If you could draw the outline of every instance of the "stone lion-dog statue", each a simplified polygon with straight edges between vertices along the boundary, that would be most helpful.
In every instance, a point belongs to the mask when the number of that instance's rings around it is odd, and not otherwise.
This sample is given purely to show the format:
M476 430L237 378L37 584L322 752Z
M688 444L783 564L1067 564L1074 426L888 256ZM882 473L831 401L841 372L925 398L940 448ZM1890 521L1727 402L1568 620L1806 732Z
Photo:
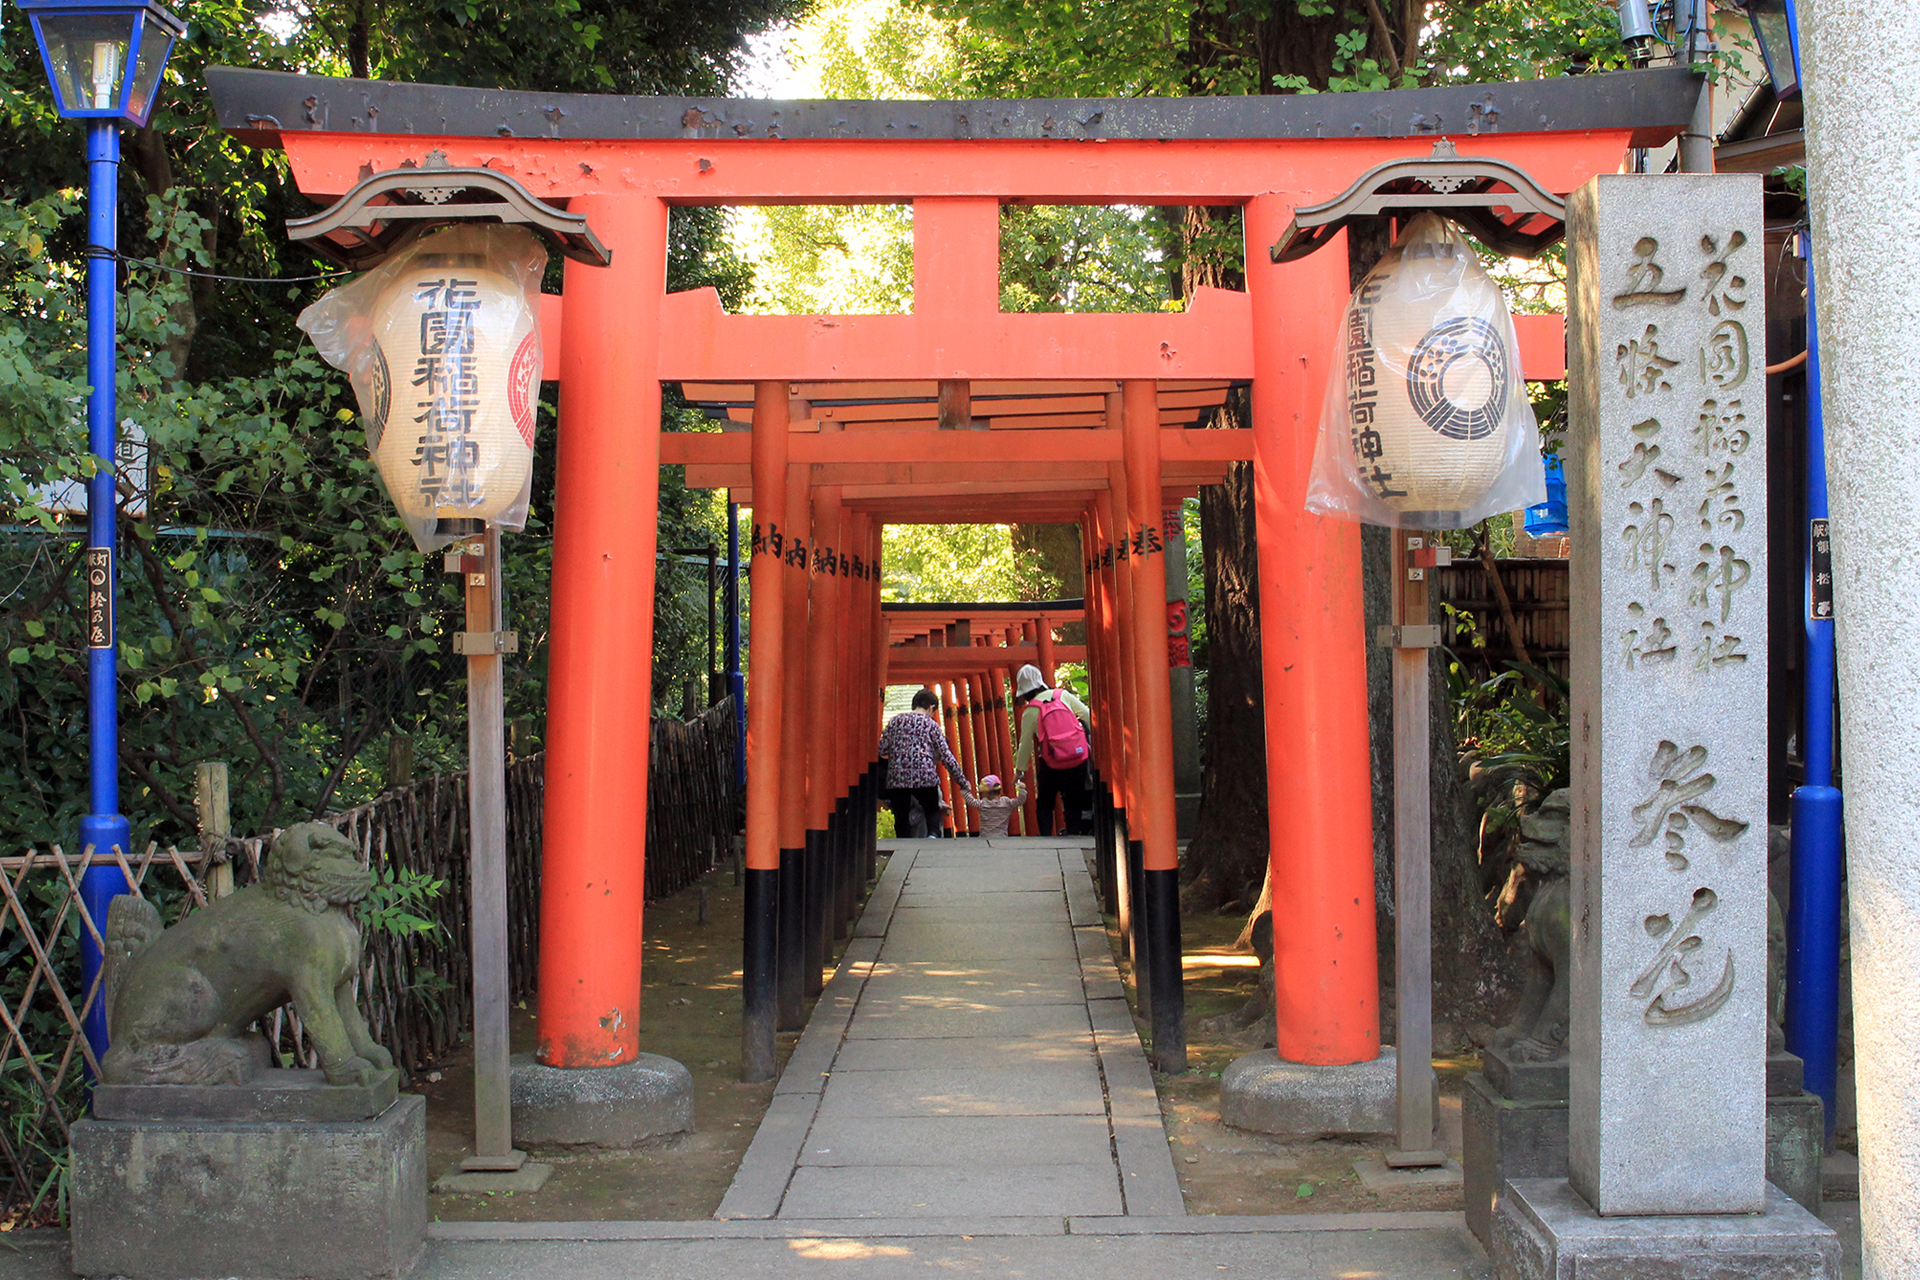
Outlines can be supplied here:
M1497 1033L1494 1044L1516 1062L1554 1062L1566 1056L1570 1017L1569 983L1572 930L1569 877L1571 866L1570 791L1562 788L1547 795L1534 812L1520 817L1516 858L1541 883L1526 910L1522 930L1531 964L1515 1019Z
M318 1052L329 1085L366 1085L394 1065L389 1051L374 1042L353 997L353 981L362 961L361 934L351 908L369 894L373 879L351 843L326 823L301 823L278 833L257 883L211 903L166 930L154 905L132 894L113 898L105 933L105 991L110 1047L100 1066L105 1083L131 1085L243 1085L271 1064L267 1043L250 1029L254 1021L289 1000Z

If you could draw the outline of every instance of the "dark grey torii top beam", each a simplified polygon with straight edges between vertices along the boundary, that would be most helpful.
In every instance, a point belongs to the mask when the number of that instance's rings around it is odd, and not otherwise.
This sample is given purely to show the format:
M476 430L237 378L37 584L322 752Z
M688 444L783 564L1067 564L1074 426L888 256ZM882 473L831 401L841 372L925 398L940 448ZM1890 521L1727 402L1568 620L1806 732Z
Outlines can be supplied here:
M1379 92L1257 96L941 101L773 100L566 94L333 78L229 67L208 67L205 72L221 126L249 144L272 147L285 131L327 131L429 136L595 139L1071 139L1211 140L1380 138L1592 130L1632 130L1634 146L1660 146L1685 130L1705 78L1683 67L1624 71L1515 82Z

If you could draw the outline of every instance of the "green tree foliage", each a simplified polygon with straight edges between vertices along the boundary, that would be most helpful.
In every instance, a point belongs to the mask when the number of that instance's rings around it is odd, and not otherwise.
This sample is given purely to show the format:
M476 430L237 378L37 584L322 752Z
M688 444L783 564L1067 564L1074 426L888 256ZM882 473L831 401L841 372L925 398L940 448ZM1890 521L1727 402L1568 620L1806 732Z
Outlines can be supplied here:
M240 146L216 127L202 72L212 64L423 79L488 87L720 93L737 65L744 32L791 15L799 0L537 0L524 4L426 0L329 0L298 4L196 0L170 64L152 127L123 134L121 251L192 276L130 262L121 269L119 406L152 445L146 514L122 520L120 597L123 806L141 839L192 841L191 766L209 758L233 762L235 827L251 831L364 799L383 787L386 736L410 735L419 774L463 765L465 663L449 654L447 632L460 626L459 597L440 560L412 548L372 468L345 379L319 361L292 322L302 308L344 276L284 240L283 220L312 211L278 154ZM7 503L0 547L0 793L13 817L6 842L70 842L87 802L79 522L49 513L46 487L86 477L81 131L55 117L27 22L8 22L0 41L0 343L0 477ZM555 406L551 390L541 409L532 519L525 533L508 537L508 622L523 638L508 684L509 715L538 730L543 717ZM719 211L679 210L671 223L670 288L715 286L731 306L743 301L752 272L718 243ZM705 574L670 565L659 576L668 617L656 655L656 691L706 667ZM711 493L686 491L676 474L662 487L662 547L723 541L723 511ZM700 416L669 403L670 428L702 428ZM217 279L216 275L274 278L265 285Z
M1088 206L1009 206L1003 210L1001 228L1001 310L1012 312L1139 312L1181 308L1175 297L1176 273L1169 277L1166 223L1145 208Z
M734 209L730 226L734 250L756 262L755 285L741 309L758 314L903 314L911 311L913 280L911 209L900 205L825 206L811 205Z
M883 599L898 601L987 601L1052 599L1059 590L1059 581L1031 558L1016 554L1011 526L1000 524L946 525L915 525L889 524L884 531L882 589Z

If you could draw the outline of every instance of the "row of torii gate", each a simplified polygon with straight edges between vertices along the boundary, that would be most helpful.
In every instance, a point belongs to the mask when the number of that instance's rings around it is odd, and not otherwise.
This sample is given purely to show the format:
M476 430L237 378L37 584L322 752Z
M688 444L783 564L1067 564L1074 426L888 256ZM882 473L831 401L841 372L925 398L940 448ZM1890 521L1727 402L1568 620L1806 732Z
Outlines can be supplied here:
M951 749L973 780L993 773L1005 780L1008 795L1014 792L1015 728L1009 717L1017 667L1032 662L1049 685L1055 683L1058 663L1086 663L1087 645L1056 643L1055 631L1087 620L1083 601L1047 602L918 606L883 605L888 637L886 684L890 686L919 684L939 693L942 726ZM928 827L968 835L980 833L979 818L960 801L943 775L941 788L949 813L930 817ZM1026 836L1039 833L1037 796L1032 787L1024 805L1010 816L1009 835ZM1062 830L1049 814L1048 831Z
M1444 135L1465 155L1498 157L1562 194L1685 128L1699 80L1677 69L1381 94L1131 101L807 103L575 96L362 82L224 69L208 72L222 124L245 141L284 148L302 192L325 202L370 175L429 162L490 169L589 223L612 256L605 267L572 262L544 317L545 378L560 383L538 1008L540 1061L561 1068L619 1066L641 1052L641 933L658 467L684 464L690 486L725 486L753 509L744 961L746 1078L773 1075L775 1026L796 1024L870 859L883 686L903 679L943 684L969 712L978 752L1003 760L1006 725L992 673L1044 658L1060 618L1030 611L980 645L895 644L875 572L886 523L1075 523L1086 553L1085 624L1108 875L1130 842L1141 866L1136 913L1161 1067L1184 1067L1161 512L1241 459L1255 467L1279 1055L1306 1064L1368 1062L1380 1053L1365 645L1358 525L1306 514L1303 498L1349 273L1342 245L1291 262L1272 260L1297 208L1336 198L1374 164L1426 155ZM913 206L914 302L909 315L727 315L714 291L665 292L672 206L909 203ZM1246 291L1198 289L1181 314L1009 314L999 310L1000 215L1006 203L1237 206L1245 219ZM662 383L723 412L737 431L661 433ZM1565 375L1556 319L1521 327L1528 376ZM1235 384L1251 384L1251 431L1187 430Z

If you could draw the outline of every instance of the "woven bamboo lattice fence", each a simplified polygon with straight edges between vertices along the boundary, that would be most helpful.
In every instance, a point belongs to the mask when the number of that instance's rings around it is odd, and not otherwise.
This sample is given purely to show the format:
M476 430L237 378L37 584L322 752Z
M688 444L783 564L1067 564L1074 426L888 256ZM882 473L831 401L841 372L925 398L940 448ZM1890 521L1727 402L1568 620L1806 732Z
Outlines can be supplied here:
M1523 644L1536 666L1564 675L1568 673L1570 634L1568 561L1557 559L1504 558L1496 562ZM1468 645L1449 620L1446 640L1481 679L1518 655L1512 632L1482 563L1463 559L1433 572L1437 601L1473 615L1483 649Z
M117 865L136 891L155 902L168 926L206 903L221 878L210 872L224 862L236 887L254 882L272 836L228 840L217 857L150 845L137 856L66 855L59 847L0 859L0 1146L0 1224L42 1217L63 1200L68 1126L85 1111L85 1075L98 1069L80 1027L99 992L82 984L79 947L83 933L98 941L101 927L84 909L77 887L88 868ZM367 930L360 999L374 1036L411 1072L457 1044L471 1026L467 778L461 773L427 780L326 819L353 840L363 860L383 874L424 876L443 883L437 895L408 909L431 912L436 928L401 933ZM693 884L731 845L735 807L732 777L734 718L728 701L686 724L662 719L653 726L649 787L647 898L652 901ZM515 760L507 768L509 961L512 998L520 1001L532 994L536 973L543 756ZM259 1027L285 1061L318 1066L290 1007L262 1019Z

